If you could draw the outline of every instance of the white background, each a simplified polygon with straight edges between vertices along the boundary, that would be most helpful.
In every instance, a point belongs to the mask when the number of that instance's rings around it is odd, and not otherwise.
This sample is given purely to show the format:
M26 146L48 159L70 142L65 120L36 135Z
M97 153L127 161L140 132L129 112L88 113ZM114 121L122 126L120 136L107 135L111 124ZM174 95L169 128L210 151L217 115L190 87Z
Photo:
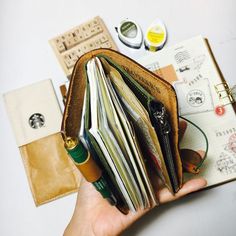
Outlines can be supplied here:
M136 50L123 46L118 40L114 27L118 25L121 20L128 17L138 22L144 31L155 18L160 18L165 22L168 32L168 40L167 45L172 45L185 39L201 34L208 39L221 69L230 86L236 83L236 72L235 68L236 54L236 2L227 0L218 1L200 0L196 1L190 0L173 1L169 0L156 1L146 0L128 0L110 1L100 0L94 1L88 0L84 1L76 0L20 0L16 1L10 0L1 0L0 7L0 90L1 94L43 79L52 78L56 90L59 96L59 85L64 82L66 78L48 42L49 39L97 15L102 17L121 51L133 58L139 58L145 50ZM72 214L76 198L76 193L37 208L34 205L19 152L15 142L14 136L7 117L1 95L0 102L0 140L1 144L0 153L0 236L53 236L62 235L65 228ZM194 194L178 201L155 209L131 227L124 235L157 235L161 236L176 235L188 235L195 236L202 235L227 236L236 235L236 181L221 186Z

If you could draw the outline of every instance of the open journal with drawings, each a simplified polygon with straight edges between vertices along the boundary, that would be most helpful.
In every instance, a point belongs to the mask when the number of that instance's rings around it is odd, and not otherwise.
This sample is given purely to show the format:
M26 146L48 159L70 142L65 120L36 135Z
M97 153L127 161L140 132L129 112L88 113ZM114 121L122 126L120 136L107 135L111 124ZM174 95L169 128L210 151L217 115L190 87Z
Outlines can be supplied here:
M148 55L137 61L153 72L161 76L173 85L177 94L179 110L179 115L188 119L200 127L206 133L208 140L208 152L207 157L196 177L202 176L206 178L208 182L208 186L210 186L236 179L236 128L235 105L233 96L216 63L207 40L200 36L198 36L182 42L174 46L164 49L157 53ZM197 129L194 130L189 126L179 147L187 147L191 141L191 147L196 150L202 149L204 145L199 137ZM195 177L189 173L184 175L186 179Z

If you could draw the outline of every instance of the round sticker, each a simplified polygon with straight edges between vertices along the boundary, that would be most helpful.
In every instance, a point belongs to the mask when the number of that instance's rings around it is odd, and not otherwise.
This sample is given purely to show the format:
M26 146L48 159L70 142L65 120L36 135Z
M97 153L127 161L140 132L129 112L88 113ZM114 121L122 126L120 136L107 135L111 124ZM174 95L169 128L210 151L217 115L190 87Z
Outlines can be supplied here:
M29 120L29 124L31 128L36 129L40 128L44 125L45 121L45 119L43 115L39 113L34 113L34 114L30 116Z
M215 109L215 113L219 116L220 116L224 115L225 111L225 110L224 106L217 106Z

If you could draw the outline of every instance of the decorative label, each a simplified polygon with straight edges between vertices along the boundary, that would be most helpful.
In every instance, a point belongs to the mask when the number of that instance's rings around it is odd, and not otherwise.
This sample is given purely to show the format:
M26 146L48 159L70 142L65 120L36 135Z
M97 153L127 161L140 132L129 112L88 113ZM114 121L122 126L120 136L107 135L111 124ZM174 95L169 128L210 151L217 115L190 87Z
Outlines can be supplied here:
M45 119L43 115L39 113L34 113L34 114L30 116L29 120L29 124L31 128L36 129L43 127L45 122Z

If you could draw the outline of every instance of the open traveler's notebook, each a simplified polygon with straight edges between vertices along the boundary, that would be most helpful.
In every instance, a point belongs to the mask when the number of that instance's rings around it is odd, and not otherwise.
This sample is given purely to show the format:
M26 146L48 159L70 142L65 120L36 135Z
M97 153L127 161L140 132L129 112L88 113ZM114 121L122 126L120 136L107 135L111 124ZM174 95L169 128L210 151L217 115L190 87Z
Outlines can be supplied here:
M74 160L86 179L98 180L102 178L105 179L98 190L109 189L111 193L102 196L111 199L118 209L125 213L151 207L159 203L155 193L165 185L174 195L181 189L183 181L196 176L204 176L210 186L231 180L236 178L236 133L235 116L231 91L221 76L206 41L199 36L139 60L147 69L121 53L107 49L98 49L87 53L80 57L75 66L72 74L64 112L61 131L68 152ZM183 140L179 141L181 132L179 124L180 119L187 120L187 129ZM95 165L100 168L102 174L95 177ZM79 147L88 149L88 156L79 151ZM203 150L207 155L201 156L196 150ZM90 164L92 159L96 164ZM156 74L150 72L152 69Z
M150 72L134 61L116 51L105 49L98 49L90 52L82 56L76 64L71 79L62 124L62 134L68 151L75 162L79 163L78 167L84 174L85 178L93 182L102 178L106 183L99 181L99 191L108 187L113 195L103 193L103 197L111 196L112 202L124 213L150 207L159 204L156 195L158 187L157 176L162 182L173 194L179 191L182 185L182 165L178 145L178 113L176 95L172 86L168 83ZM95 164L88 164L92 158L101 169L102 177L94 177ZM89 152L88 158L83 152L77 151L82 144ZM73 140L81 140L78 145Z
M137 61L150 70L164 78L174 86L177 94L179 110L179 115L183 116L198 125L204 131L208 138L209 148L207 157L199 173L196 177L202 176L206 178L209 186L218 184L232 180L236 178L236 122L235 111L233 106L234 100L229 88L218 68L208 43L203 37L199 36L182 42L172 47L164 49L157 53L148 55ZM196 129L194 130L189 126L180 145L180 148L187 146L189 141L195 150L204 149L204 140L199 137L199 133ZM186 179L195 177L189 173L184 175Z

